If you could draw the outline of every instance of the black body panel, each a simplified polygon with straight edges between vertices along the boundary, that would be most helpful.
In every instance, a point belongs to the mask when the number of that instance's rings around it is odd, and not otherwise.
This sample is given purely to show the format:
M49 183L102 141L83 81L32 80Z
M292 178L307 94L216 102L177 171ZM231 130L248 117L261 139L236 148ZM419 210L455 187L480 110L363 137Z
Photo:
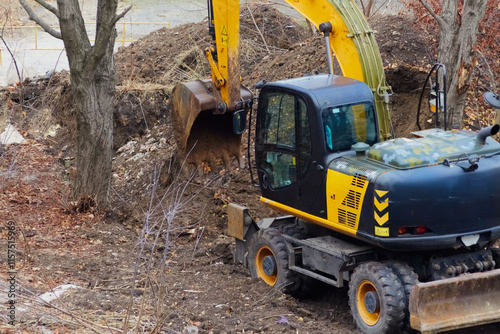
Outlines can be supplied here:
M439 249L465 246L460 237L475 234L479 235L478 244L485 243L500 237L500 156L496 155L488 158L483 158L478 162L476 170L467 172L455 165L447 166L442 164L406 170L390 170L378 176L375 183L375 190L388 190L389 200L389 222L390 234L389 238L373 236L373 227L376 223L370 215L370 208L374 205L364 207L363 223L358 231L358 237L385 248L403 250L410 250ZM399 227L414 228L424 225L429 231L419 235L409 233L398 235Z

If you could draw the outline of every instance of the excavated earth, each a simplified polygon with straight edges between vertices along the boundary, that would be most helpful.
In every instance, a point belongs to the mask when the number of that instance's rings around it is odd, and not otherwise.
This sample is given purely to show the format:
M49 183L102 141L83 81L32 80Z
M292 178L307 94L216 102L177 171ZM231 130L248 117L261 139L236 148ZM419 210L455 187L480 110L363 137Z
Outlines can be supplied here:
M116 55L117 80L112 195L111 209L85 208L69 199L69 181L74 177L75 127L68 73L56 73L49 77L25 80L22 87L3 92L1 103L4 115L27 138L27 143L10 146L1 156L1 221L16 220L20 230L18 249L20 295L17 328L0 322L0 332L87 333L113 333L115 328L123 328L128 313L129 329L135 326L143 332L171 333L359 333L351 319L346 289L335 289L322 286L319 295L303 300L294 299L249 276L248 269L232 261L233 240L226 235L227 205L231 202L246 206L255 220L276 215L259 204L259 189L252 184L248 169L239 169L235 162L229 171L222 165L204 165L203 175L185 173L177 156L178 145L173 127L168 98L176 82L207 78L210 70L202 50L211 44L206 22L169 29L161 29L127 47L120 48ZM266 5L246 7L242 12L241 68L243 84L251 88L260 80L270 81L326 71L323 40L304 25ZM423 31L415 31L409 18L395 16L377 16L370 21L377 34L388 82L392 87L392 119L396 136L408 136L415 128L419 89L433 60L435 40ZM29 296L40 295L66 282L79 286L57 299L51 305L38 306ZM6 228L2 225L0 247L6 249ZM429 116L423 114L422 126L426 126ZM3 262L2 273L7 272Z

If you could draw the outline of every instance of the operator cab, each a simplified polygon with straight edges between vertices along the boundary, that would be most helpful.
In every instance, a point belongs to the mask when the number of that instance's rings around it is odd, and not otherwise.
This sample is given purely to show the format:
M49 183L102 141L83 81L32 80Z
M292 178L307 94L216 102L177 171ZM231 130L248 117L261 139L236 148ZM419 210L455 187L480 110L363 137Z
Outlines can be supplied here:
M359 141L372 145L380 140L372 92L366 84L346 77L324 74L267 83L262 87L259 97L256 133L256 159L259 181L263 197L276 201L284 205L321 217L326 218L325 205L326 198L325 185L327 166L332 159L351 150L351 146Z

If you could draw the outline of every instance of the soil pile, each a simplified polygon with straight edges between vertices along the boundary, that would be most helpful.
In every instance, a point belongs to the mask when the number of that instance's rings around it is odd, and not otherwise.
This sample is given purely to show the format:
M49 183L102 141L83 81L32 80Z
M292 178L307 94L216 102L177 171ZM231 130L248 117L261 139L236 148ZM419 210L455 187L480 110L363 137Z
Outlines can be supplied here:
M115 56L117 71L117 84L129 86L148 84L153 84L169 87L178 82L200 79L204 79L210 75L210 69L203 52L208 47L212 44L212 39L208 33L208 21L195 24L188 24L172 29L163 28L152 33L129 46L120 48ZM257 61L269 53L284 52L293 45L305 39L308 34L306 29L293 19L281 13L269 5L258 5L242 9L240 23L240 58L243 77Z

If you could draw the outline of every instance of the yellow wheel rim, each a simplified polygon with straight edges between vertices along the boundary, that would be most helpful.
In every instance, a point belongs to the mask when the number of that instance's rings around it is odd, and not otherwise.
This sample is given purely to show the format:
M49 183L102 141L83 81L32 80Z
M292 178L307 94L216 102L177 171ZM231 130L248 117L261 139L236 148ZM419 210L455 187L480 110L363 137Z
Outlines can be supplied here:
M256 257L255 262L256 260L256 269L258 277L260 278L270 286L274 286L277 280L277 272L271 275L267 275L264 270L263 265L264 259L268 256L272 256L276 259L274 255L274 254L270 248L266 246L262 246L258 251Z
M372 314L368 311L365 305L365 295L369 292L373 292L377 293L375 286L371 282L367 281L362 281L357 290L357 295L356 297L358 313L366 324L372 326L376 324L380 318L380 306Z

